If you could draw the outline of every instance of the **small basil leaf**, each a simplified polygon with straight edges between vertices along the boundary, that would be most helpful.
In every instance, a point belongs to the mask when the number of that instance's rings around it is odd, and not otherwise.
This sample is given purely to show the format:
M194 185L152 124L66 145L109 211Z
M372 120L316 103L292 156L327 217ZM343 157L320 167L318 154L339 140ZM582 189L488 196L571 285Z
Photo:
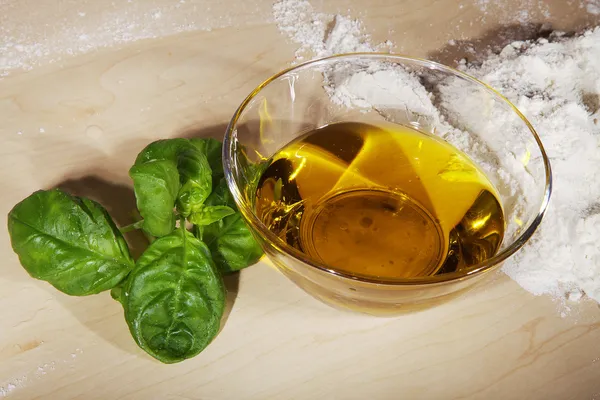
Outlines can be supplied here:
M240 211L226 217L210 225L198 227L196 231L199 238L205 242L210 249L214 262L222 273L228 273L237 271L256 263L262 257L263 253L262 249L258 243L254 238L248 227L242 218Z
M148 222L144 222L144 230L154 236L162 236L171 232L174 228L175 217L173 213L174 206L185 217L195 211L199 210L211 191L212 187L212 178L210 166L205 154L187 139L166 139L153 142L144 148L137 157L135 164L130 173L134 181L134 185L138 199L138 207L144 219L149 218ZM156 165L161 166L162 170L149 166ZM136 177L140 182L136 186ZM148 210L152 208L152 216ZM177 180L174 179L177 174Z
M148 145L138 156L136 160L136 166L159 162L169 163L178 171L179 185L173 204L169 203L171 212L174 206L185 218L191 213L199 210L211 191L212 187L212 177L211 168L203 149L199 149L188 140L179 138L159 140ZM172 227L167 233L172 232Z
M111 289L110 294L113 299L123 304L122 296L123 290L123 289L122 285L117 285Z
M218 182L220 178L224 176L222 157L222 143L219 141L212 138L193 138L189 141L205 155L212 171L213 183Z
M185 229L178 229L168 235L160 238L153 242L138 260L134 269L126 281L122 298L127 323L136 343L149 354L164 363L175 363L197 355L211 342L218 332L225 305L225 289L222 279L211 259L208 248Z
M237 211L237 207L234 200L232 195L229 190L227 184L226 180L223 176L219 181L206 201L204 205L211 206L227 206Z
M137 164L130 168L129 174L133 181L136 198L137 207L144 220L142 227L144 231L153 236L160 237L172 232L175 227L176 218L173 212L175 201L180 188L179 175L176 164L171 161L165 160L153 160L141 164Z
M198 211L194 213L189 216L188 220L192 223L199 226L208 225L218 221L226 217L235 213L235 210L229 207L225 206L205 206Z
M178 194L177 203L177 209L185 218L192 213L200 210L204 202L210 194L212 189L212 179L210 167L205 155L201 153L198 149L194 148L180 152L178 156L177 167L180 174L181 187Z
M173 139L165 139L157 140L147 145L138 155L135 162L136 165L159 160L168 160L176 162L178 155L183 151L188 150L195 147L186 139L180 138Z
M91 200L72 196L57 189L47 191L37 191L16 205L8 214L8 229L13 249L18 256L22 265L32 277L46 281L62 292L71 295L83 296L97 293L110 289L116 285L127 275L134 265L125 240L104 208L99 204Z

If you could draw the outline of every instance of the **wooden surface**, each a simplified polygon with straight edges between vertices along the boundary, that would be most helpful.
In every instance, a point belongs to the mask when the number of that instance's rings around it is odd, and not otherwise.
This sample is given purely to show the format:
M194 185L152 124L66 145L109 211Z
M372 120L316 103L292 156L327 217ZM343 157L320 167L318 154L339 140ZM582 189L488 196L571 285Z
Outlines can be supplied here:
M136 347L124 322L122 309L107 293L84 298L69 297L28 276L12 253L5 228L0 230L0 253L3 261L0 276L0 397L19 399L501 399L600 399L600 308L594 303L567 304L571 311L560 317L565 308L548 297L533 297L500 272L492 282L442 306L416 314L388 319L337 312L311 298L264 262L228 279L230 313L221 333L207 349L196 358L177 365L160 365ZM3 214L34 190L58 185L99 200L124 224L134 204L127 171L139 149L155 138L179 136L212 136L221 138L227 121L244 96L260 81L291 63L296 46L280 33L272 22L270 1L254 1L222 0L205 13L207 23L216 21L212 31L197 31L125 44L41 66L27 72L13 71L0 82L0 208ZM446 0L374 1L338 0L313 3L318 11L347 13L362 20L375 41L393 39L399 52L434 58L450 64L463 55L473 56L483 45L529 35L544 22L569 31L600 22L599 18L585 13L577 1L547 1L544 11L533 1L518 2L502 1L485 15L479 2ZM29 34L39 25L39 34L50 35L43 21L70 21L61 15L76 5L92 19L106 7L120 7L105 1L0 0L0 16L5 22L30 21ZM510 12L527 9L531 5L524 29ZM227 25L217 23L229 15Z

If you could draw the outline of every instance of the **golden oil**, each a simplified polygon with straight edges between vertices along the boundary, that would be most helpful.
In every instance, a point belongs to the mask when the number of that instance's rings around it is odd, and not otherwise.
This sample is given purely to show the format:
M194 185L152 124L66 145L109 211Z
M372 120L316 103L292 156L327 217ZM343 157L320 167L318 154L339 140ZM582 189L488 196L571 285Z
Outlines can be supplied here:
M309 132L284 147L271 158L258 183L255 201L256 213L271 232L315 262L349 275L385 281L428 276L466 269L494 255L500 246L505 227L503 212L495 188L483 172L464 153L437 137L400 125L374 125L352 122L331 124Z

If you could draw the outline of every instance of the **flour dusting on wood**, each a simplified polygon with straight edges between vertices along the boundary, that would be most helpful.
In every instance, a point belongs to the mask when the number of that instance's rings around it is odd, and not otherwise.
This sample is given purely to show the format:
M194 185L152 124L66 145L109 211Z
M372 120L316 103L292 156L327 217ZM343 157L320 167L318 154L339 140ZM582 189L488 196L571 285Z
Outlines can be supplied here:
M390 41L375 45L371 44L370 37L366 32L361 21L339 14L334 15L316 12L307 0L281 0L273 5L273 15L280 31L285 34L300 46L296 52L296 59L301 60L308 56L321 57L342 53L357 52L367 52L388 50L393 45Z
M37 0L20 0L19 9L28 10L28 14L17 18L9 12L10 2L5 4L0 0L0 78L18 70L29 70L35 67L62 61L74 55L79 55L97 51L104 48L117 48L139 40L160 38L186 32L199 31L207 31L232 26L235 20L243 19L246 24L262 23L270 19L270 15L259 8L256 2L238 2L234 9L223 10L219 7L194 0L177 0L170 2L159 2L152 0L123 0L115 2L56 0L56 7L50 7L50 3Z

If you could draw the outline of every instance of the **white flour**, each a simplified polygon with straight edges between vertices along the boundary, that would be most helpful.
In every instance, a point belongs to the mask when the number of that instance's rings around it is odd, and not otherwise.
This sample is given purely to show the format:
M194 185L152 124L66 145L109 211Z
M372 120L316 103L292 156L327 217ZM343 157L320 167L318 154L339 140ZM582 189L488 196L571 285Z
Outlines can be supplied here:
M544 39L534 42L517 42L508 46L498 55L492 55L481 65L460 65L463 70L489 84L506 96L527 116L540 135L553 167L554 189L550 207L540 228L524 249L505 263L504 271L525 289L536 295L547 294L576 301L586 295L600 303L600 66L600 27L579 37L564 39L557 33L550 42ZM397 69L379 70L346 74L333 70L325 74L325 87L334 102L343 105L362 108L371 106L380 110L391 104L397 106L399 102L414 110L437 117L427 93L416 80ZM302 0L284 0L275 6L275 18L281 30L302 46L298 52L320 56L355 50L368 51L375 48L361 32L361 22L354 21L351 29L335 23L340 37L347 30L344 46L327 46L328 38L322 20L333 18L314 13L309 3ZM596 0L581 4L594 13ZM297 14L290 12L294 7L303 11ZM488 6L488 1L481 1L482 8Z
M536 42L518 42L508 46L498 55L491 57L480 66L465 66L466 71L491 85L509 98L527 117L539 133L551 160L554 177L554 190L550 206L540 229L525 249L505 264L504 271L526 289L535 294L567 295L574 300L581 296L581 291L600 303L600 66L600 27L580 37L549 42L543 39Z
M600 13L600 0L588 0L586 6L586 8L587 12L593 15L599 15Z
M57 7L51 7L51 2L38 0L18 0L18 6L0 1L0 79L18 70L29 70L34 67L59 62L71 56L88 53L109 47L120 47L128 43L146 39L159 38L192 31L208 31L233 25L233 21L242 20L247 24L263 22L271 17L268 13L259 9L256 2L248 1L239 1L234 8L211 7L209 3L196 0L177 0L170 2L154 0L124 0L108 2L97 1L61 0ZM27 16L17 12L22 10L27 11Z
M77 7L68 8L60 14L49 18L36 12L37 7L31 6L32 13L26 22L13 18L7 13L0 17L0 76L7 76L12 70L21 69L28 70L36 66L59 61L67 56L85 53L105 47L115 46L137 40L158 37L201 28L192 18L181 18L169 21L165 17L181 7L186 7L185 2L176 2L171 6L155 7L132 1L123 4L117 9L96 13L79 12ZM38 26L46 26L42 33Z
M308 55L320 57L341 53L356 52L366 52L380 50L391 47L391 42L374 46L370 43L369 36L365 33L361 22L339 14L333 15L315 12L311 4L305 0L283 0L273 4L273 15L280 31L284 33L300 46L296 53L296 59L301 60Z
M50 2L37 0L22 0L0 1L0 78L18 70L28 70L36 66L59 62L73 55L83 54L109 47L119 47L127 43L145 39L159 38L190 31L204 31L231 26L238 20L246 24L267 22L270 18L261 7L262 1L237 1L235 7L223 9L200 0L175 0L167 4L158 0L124 0L105 2L98 0L61 0L58 7L51 7ZM375 47L368 39L361 22L341 15L332 15L314 12L311 5L305 0L283 0L276 4L273 13L281 30L289 35L302 46L298 53L299 59L311 52L316 55L326 55L341 52L383 50L392 46L390 42ZM544 2L533 0L521 0L517 5L511 0L465 0L458 5L460 10L472 3L482 12L477 21L485 23L488 15L503 23L527 23L551 16L549 6ZM568 0L568 4L594 15L600 14L600 0ZM461 18L457 27L464 23Z
M532 12L539 14L546 18L551 17L548 5L545 2L536 0L521 0L517 2L506 0L478 0L475 2L484 15L483 19L485 22L485 16L492 15L494 19L506 24L515 22L524 23L530 22Z

